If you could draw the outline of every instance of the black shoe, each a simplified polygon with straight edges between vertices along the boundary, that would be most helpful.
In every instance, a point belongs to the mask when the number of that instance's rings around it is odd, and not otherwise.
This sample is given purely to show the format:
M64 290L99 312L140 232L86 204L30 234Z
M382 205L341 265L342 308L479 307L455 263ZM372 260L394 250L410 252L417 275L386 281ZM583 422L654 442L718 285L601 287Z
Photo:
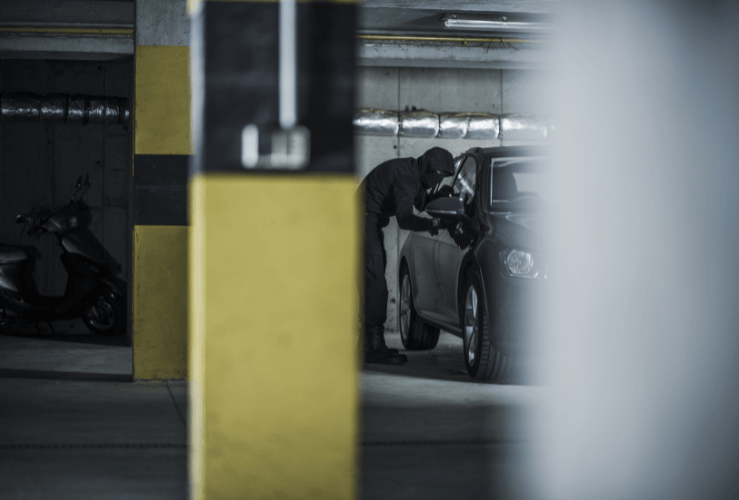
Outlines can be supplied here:
M399 350L398 349L390 348L385 345L381 347L380 350L385 351L389 353L394 355L398 355L399 354Z
M386 351L366 351L364 357L365 364L374 364L397 365L406 363L408 360L407 356L403 354L393 354L388 350Z
M400 354L397 349L391 349L386 346L384 338L384 326L377 326L375 327L367 328L365 332L364 347L364 354L365 363L378 364L402 364L407 362L407 356Z

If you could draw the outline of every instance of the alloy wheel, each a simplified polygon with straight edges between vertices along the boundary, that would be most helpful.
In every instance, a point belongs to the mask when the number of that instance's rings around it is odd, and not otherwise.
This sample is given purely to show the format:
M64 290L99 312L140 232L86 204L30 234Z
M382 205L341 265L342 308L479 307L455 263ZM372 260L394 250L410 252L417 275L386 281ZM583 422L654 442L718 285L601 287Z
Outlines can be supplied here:
M411 315L411 289L409 275L404 273L401 286L400 307L400 326L401 334L404 339L408 339L410 327Z
M476 359L476 354L479 332L478 309L478 294L474 286L470 286L467 292L465 300L464 325L464 336L467 360L470 366L474 366Z

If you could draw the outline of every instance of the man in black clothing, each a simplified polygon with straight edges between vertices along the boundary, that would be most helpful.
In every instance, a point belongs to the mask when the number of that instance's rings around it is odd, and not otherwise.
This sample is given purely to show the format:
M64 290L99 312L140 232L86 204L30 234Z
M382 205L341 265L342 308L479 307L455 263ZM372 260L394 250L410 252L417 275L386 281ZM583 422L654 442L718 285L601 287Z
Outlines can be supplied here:
M365 267L364 280L365 291L364 300L364 363L401 364L407 361L407 356L387 348L384 338L388 293L385 275L386 257L383 242L383 228L388 225L390 217L395 215L399 228L414 231L428 231L434 234L445 226L439 218L424 218L414 215L413 208L423 209L427 200L426 191L438 185L444 178L454 174L453 156L449 151L435 146L418 158L400 158L387 161L374 168L362 182L365 198L365 231L364 254Z

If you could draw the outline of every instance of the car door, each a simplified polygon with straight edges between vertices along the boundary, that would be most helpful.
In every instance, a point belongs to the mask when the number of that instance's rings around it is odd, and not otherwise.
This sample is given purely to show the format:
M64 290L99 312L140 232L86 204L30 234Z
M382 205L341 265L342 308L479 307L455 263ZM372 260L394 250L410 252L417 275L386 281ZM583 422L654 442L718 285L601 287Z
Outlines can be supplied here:
M456 326L458 322L457 305L457 280L459 266L468 249L462 250L451 237L448 230L443 230L436 240L434 255L434 264L436 281L436 308L439 323ZM455 194L462 198L469 212L474 203L477 184L477 159L475 155L471 154L465 156L456 174L452 185Z
M414 291L414 304L418 312L424 317L437 323L443 316L439 312L438 284L440 280L436 273L436 267L435 263L437 243L446 234L445 230L440 232L436 237L427 232L421 232L411 233L412 241L411 249L416 287ZM437 188L437 190L444 186L451 186L454 176L449 176L443 180ZM463 157L458 157L455 161L455 173L461 164ZM428 217L427 213L419 213L420 217Z
M414 286L414 305L417 311L424 316L427 311L433 309L434 297L434 290L433 285L435 278L431 271L433 264L433 257L435 242L434 238L427 232L410 232L408 237L411 241L409 246L411 263L410 264L410 271L412 275ZM424 214L417 214L422 217L427 216Z

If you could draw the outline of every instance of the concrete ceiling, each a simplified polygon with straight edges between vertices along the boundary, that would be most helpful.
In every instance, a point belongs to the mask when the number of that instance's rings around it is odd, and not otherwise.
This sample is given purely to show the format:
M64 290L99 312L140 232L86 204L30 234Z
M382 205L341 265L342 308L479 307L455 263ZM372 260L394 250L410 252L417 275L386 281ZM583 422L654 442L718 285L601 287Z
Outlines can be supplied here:
M365 0L358 4L357 30L358 64L374 66L401 66L515 68L538 67L546 61L540 44L509 40L500 43L488 41L497 36L519 39L535 38L533 33L500 33L443 29L438 20L446 13L482 14L492 16L505 13L509 21L550 22L556 11L560 0ZM132 56L134 48L134 0L0 0L0 58L27 58L104 59ZM165 3L175 3L183 0L155 0ZM474 37L477 41L466 41L461 38Z
M0 58L95 60L103 60L132 56L134 48L134 0L0 0Z
M134 28L134 0L0 0L0 26L5 27L15 26L20 27L66 27L83 28L87 27L102 28Z
M357 27L358 31L357 58L359 66L380 66L493 69L521 69L542 68L548 65L546 45L541 43L543 35L532 32L486 32L443 28L438 20L445 14L477 14L499 19L505 16L508 22L552 23L559 4L558 0L463 0L454 2L447 0L365 0L360 4ZM497 36L503 39L495 41Z
M404 31L414 32L439 30L438 18L445 13L504 13L511 14L520 19L538 19L555 13L558 0L463 0L456 2L445 0L365 0L358 4L358 26L359 30ZM118 28L134 28L134 0L66 0L62 2L55 0L1 0L0 5L0 26L34 26Z

